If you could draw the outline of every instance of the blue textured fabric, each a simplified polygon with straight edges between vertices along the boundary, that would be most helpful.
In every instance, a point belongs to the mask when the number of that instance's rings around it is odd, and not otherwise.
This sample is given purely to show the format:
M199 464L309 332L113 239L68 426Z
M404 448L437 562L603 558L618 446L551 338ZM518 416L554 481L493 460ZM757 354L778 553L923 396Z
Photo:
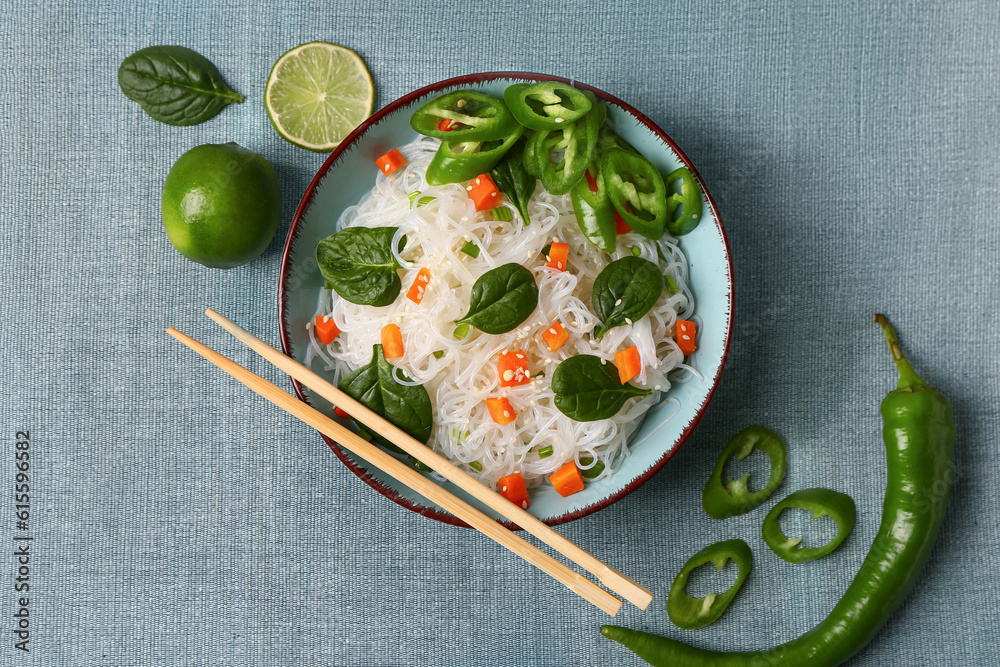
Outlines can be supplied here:
M174 324L287 388L288 380L257 360L201 315L210 304L277 345L276 287L281 246L295 206L324 157L289 145L272 130L261 102L268 69L285 50L317 38L354 48L370 66L380 106L421 85L476 70L518 70L557 73L591 83L628 101L669 132L697 166L717 200L733 249L737 303L730 361L712 406L681 453L648 484L610 508L560 529L571 539L654 589L658 597L645 613L626 604L615 622L725 649L761 648L795 637L823 618L853 578L877 527L885 481L878 403L895 380L871 312L884 311L895 322L914 365L953 400L958 428L958 475L942 536L913 593L852 665L986 665L1000 662L1000 511L995 498L998 472L1000 173L1000 11L995 0L940 3L683 1L668 3L613 2L492 3L383 2L13 2L0 13L3 58L0 211L2 376L0 498L0 664L24 666L635 665L641 661L597 632L608 618L480 535L430 521L384 500L345 469L311 430L259 399L164 335ZM173 252L159 221L159 190L170 164L192 145L233 140L268 157L282 178L284 209L279 235L260 260L226 273L204 269ZM700 490L725 439L748 423L763 423L785 436L791 452L783 493L810 486L835 486L857 499L858 525L839 552L805 567L779 562L758 537L765 509L717 523L700 511ZM247 101L194 128L156 124L117 90L116 67L131 51L159 43L184 44L207 56ZM694 633L675 629L664 613L665 590L685 559L710 541L746 538L758 558L743 592L720 622ZM30 518L27 532L15 528L16 431L30 430ZM16 535L30 535L30 594L14 593L18 564ZM21 595L29 597L30 654L14 648Z

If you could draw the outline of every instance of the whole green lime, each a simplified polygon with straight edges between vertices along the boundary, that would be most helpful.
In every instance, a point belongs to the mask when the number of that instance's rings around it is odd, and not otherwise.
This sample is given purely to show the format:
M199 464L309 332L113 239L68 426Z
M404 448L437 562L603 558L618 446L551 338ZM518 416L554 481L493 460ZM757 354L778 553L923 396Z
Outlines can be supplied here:
M162 198L162 218L170 241L182 255L204 266L226 269L244 264L259 256L266 248L276 232L281 212L281 196L279 180L272 166L260 155L231 142L224 144L206 144L195 147L183 154L170 169L163 187Z

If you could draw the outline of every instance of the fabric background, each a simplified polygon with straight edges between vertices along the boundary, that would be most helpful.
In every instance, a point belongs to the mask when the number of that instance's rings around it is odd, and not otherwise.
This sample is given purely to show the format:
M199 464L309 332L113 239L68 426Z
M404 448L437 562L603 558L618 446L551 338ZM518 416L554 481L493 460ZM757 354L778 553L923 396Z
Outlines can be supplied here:
M645 613L627 604L614 621L720 649L759 649L797 636L823 618L852 579L877 528L885 482L878 401L894 384L894 372L871 313L888 314L916 368L952 399L958 430L958 473L944 530L914 592L852 665L987 665L1000 660L998 460L998 321L1000 6L992 0L939 3L687 0L672 2L463 3L430 1L37 3L13 0L0 13L2 64L0 211L2 373L0 499L0 664L21 666L636 665L639 659L598 634L607 617L478 534L433 522L386 501L347 471L311 430L257 398L164 334L174 325L287 388L289 379L269 369L201 315L210 305L277 345L276 290L280 252L295 206L324 156L293 147L273 132L261 102L266 76L278 55L317 38L349 46L367 60L381 106L421 85L473 71L518 70L560 74L596 85L644 111L677 141L708 182L729 234L736 276L735 326L728 366L703 422L676 458L641 489L609 508L559 529L589 550L655 589L658 597ZM249 265L226 272L206 270L174 253L159 222L160 187L173 160L198 143L235 141L270 159L282 179L283 222L268 252ZM858 525L840 551L808 566L791 566L771 555L758 535L766 506L737 519L715 523L700 510L700 489L727 437L749 423L762 423L783 434L790 448L789 474L778 496L809 486L839 487L858 501ZM169 43L192 47L216 63L229 85L248 99L200 126L177 128L155 123L117 90L116 66L139 47ZM664 613L665 592L682 563L703 545L732 536L748 540L757 560L744 590L720 622L697 632L679 631ZM31 654L13 650L14 436L29 428L32 445ZM702 586L727 587L725 572Z

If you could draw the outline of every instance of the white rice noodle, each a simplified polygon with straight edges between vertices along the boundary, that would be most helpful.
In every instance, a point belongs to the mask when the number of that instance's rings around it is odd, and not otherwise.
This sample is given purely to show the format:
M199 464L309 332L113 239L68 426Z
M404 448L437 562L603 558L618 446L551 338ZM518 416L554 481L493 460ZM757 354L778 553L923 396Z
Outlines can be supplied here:
M401 295L388 307L354 305L327 289L321 292L316 314L332 317L342 332L331 345L319 345L311 329L309 359L319 359L336 380L370 361L384 324L398 323L403 335L405 356L393 362L405 369L411 381L396 372L398 382L424 384L434 405L434 428L429 444L437 451L462 464L478 463L482 470L466 467L470 473L493 485L500 477L520 470L530 488L540 486L550 474L572 459L583 469L604 463L600 477L612 474L628 451L627 443L650 408L658 404L673 382L697 376L673 340L675 320L690 318L694 308L685 256L669 234L657 243L636 234L620 235L615 253L609 257L586 240L579 230L569 196L552 196L539 187L527 206L531 224L523 225L517 212L512 222L496 222L490 212L477 212L462 183L430 187L422 177L440 142L423 137L400 149L409 164L389 177L377 172L375 187L359 204L344 211L337 228L398 226L407 243L397 258L406 271ZM650 396L630 400L614 418L592 422L576 422L556 409L550 380L558 362L585 352L613 362L615 352L636 345L644 368L632 383L655 390ZM593 282L609 261L632 254L634 248L676 280L681 289L672 295L667 289L649 313L632 325L614 328L598 341L587 335L599 321L590 306ZM467 312L473 282L485 272L512 261L531 269L539 288L539 307L520 327L502 335L487 335L473 328L464 340L454 339L455 321ZM530 361L531 381L525 385L501 389L496 368L499 353L522 348ZM545 268L542 248L554 240L569 243L568 271ZM485 399L505 395L518 415L512 424L498 425L488 415ZM557 352L550 352L539 334L558 319L571 337ZM420 267L430 270L430 280L420 306L404 297ZM477 259L462 252L461 247L470 240L481 248ZM411 205L410 193L435 199L421 206ZM540 459L539 450L551 446L553 454Z

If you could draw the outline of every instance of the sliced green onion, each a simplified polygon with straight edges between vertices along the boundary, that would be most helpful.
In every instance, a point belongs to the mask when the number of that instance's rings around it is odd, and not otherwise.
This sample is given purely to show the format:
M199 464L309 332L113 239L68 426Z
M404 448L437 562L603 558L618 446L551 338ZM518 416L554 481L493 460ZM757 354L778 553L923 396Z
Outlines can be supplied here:
M471 468L472 468L480 472L484 469L481 463L477 461L473 461L468 464Z
M454 333L454 337L459 340L466 338L470 330L470 325L467 323L463 323L456 327Z
M462 246L461 251L470 256L477 259L480 253L480 249L478 245L471 241L468 241Z
M593 479L600 475L606 465L601 461L599 461L589 468L583 469L580 471L582 476L589 479ZM590 465L594 459L590 457L581 457L580 460L581 465Z
M430 203L436 199L434 196L425 196L421 197L421 191L416 191L409 194L408 196L410 203L410 208L423 206Z
M366 430L362 428L358 428L357 434L364 439L370 442L373 440L373 434Z
M493 215L495 220L504 222L508 222L513 220L513 216L511 211L508 207L504 206L499 206L493 209Z
M680 291L680 286L672 275L666 275L665 280L666 286L670 293L676 293Z
M436 359L440 359L444 356L445 352L442 350L437 350L432 353L433 355Z
M538 449L538 454L539 458L546 458L552 455L554 451L552 446L546 446Z

